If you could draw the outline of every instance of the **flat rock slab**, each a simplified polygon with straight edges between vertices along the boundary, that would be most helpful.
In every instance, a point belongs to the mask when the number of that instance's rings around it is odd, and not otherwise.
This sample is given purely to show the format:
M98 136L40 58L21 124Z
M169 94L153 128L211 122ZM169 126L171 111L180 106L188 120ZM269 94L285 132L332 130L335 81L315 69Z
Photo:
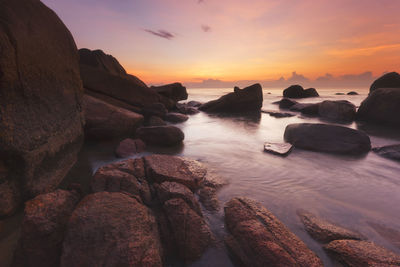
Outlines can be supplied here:
M280 118L292 117L296 115L295 114L283 112L278 112L262 110L262 112L270 115L271 117Z
M239 265L244 266L283 266L287 267L292 266L323 266L322 261L296 236L270 212L258 203L246 198L234 198L227 203L225 207L225 221L227 228L231 235L227 240L228 247L235 257L239 259Z
M158 155L157 154L153 155L144 157L145 162L147 170L148 178L153 180L154 182L161 183L166 181L175 182L185 185L193 191L199 188L202 184L204 180L207 170L200 162L179 157L166 155Z
M275 155L286 156L290 153L293 147L292 144L288 143L271 143L268 142L264 143L264 151Z
M340 226L332 223L324 219L320 218L309 212L300 210L297 213L305 227L306 231L315 239L321 242L326 243L330 242L334 240L344 240L348 239L355 240L360 240L364 239L360 234Z
M338 261L346 266L355 267L363 267L370 266L379 267L400 266L400 256L390 251L371 242L366 241L348 240L337 240L331 242L323 248Z
M398 161L400 161L400 144L396 144L396 145L387 146L374 148L372 150L377 154L383 157Z

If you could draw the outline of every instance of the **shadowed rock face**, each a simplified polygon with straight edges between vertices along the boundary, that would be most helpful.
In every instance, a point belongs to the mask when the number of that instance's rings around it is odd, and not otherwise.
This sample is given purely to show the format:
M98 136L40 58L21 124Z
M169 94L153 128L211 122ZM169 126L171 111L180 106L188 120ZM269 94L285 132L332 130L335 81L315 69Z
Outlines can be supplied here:
M296 236L288 229L272 214L260 204L246 198L234 198L225 205L225 221L228 229L232 236L228 237L227 242L228 247L234 255L238 259L241 266L302 266L323 266L321 260Z
M243 89L235 88L234 92L228 94L223 96L216 100L211 101L204 104L199 107L199 110L212 113L225 112L233 113L250 112L260 112L262 106L263 98L262 88L260 84L254 84L254 85L247 87Z
M143 127L139 128L136 132L136 136L142 140L148 145L159 146L175 146L181 144L184 139L184 134L179 128L172 126L153 126L149 127Z
M356 106L348 101L344 100L342 101L323 101L319 106L319 116L325 119L331 120L334 121L338 121L349 122L354 120L356 116Z
M382 76L375 81L373 83L370 88L370 92L372 92L377 89L382 88L395 88L400 89L400 74L399 74L396 72L391 72Z
M2 1L0 12L0 131L0 160L7 170L0 178L0 184L7 183L13 191L10 197L22 195L23 198L29 198L55 189L75 162L77 153L80 149L83 138L83 117L81 113L81 101L83 93L79 70L77 49L71 34L55 13L49 9L39 1L28 0ZM14 211L18 203L16 200L13 208L5 211L0 209L0 216L8 215Z
M400 126L400 116L397 114L400 114L400 92L399 88L381 88L375 90L371 92L367 98L362 102L358 110L357 115L357 119L370 122L391 126Z
M166 97L174 100L175 101L185 100L189 97L188 96L186 89L181 83L172 83L174 84L169 84L161 86L155 86L149 87L154 90L159 94Z
M296 147L308 150L331 153L356 155L367 153L371 148L370 138L364 133L360 131L344 127L334 125L322 124L300 123L298 124L291 124L286 127L284 137L286 141L292 144Z

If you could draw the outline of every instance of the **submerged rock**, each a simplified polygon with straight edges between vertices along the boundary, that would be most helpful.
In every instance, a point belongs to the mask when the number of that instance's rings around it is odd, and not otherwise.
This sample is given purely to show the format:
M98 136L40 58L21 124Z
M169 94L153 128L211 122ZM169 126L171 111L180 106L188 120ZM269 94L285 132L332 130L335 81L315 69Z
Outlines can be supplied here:
M346 240L335 240L324 246L325 250L331 255L338 261L346 266L357 267L376 266L400 266L400 256L388 250L373 243L368 241Z
M399 88L382 88L373 90L365 100L361 104L358 110L357 115L357 119L370 122L392 126L400 126L400 116L397 115L400 114L400 92Z
M188 116L180 113L176 113L172 112L171 113L167 113L165 117L166 121L174 123L180 123L188 120L189 118Z
M272 117L279 118L283 118L292 117L296 115L291 113L280 112L268 111L262 110L262 112L268 114Z
M136 132L136 136L142 140L148 145L159 146L173 146L181 144L184 139L184 134L179 128L172 126L154 126L150 127L143 127L139 128Z
M317 217L313 214L306 211L301 210L297 212L297 213L305 227L306 231L315 239L319 241L324 243L328 243L334 240L343 240L347 239L356 240L363 240L364 238L360 234L340 226L332 223L324 219Z
M396 72L391 72L385 74L373 82L373 83L370 88L370 92L372 92L377 89L382 88L395 88L399 89L400 87L400 74L399 74Z
M395 144L397 145L392 145L388 146L373 148L372 150L377 154L383 157L391 159L398 161L400 161L400 144Z
M135 199L121 193L98 192L85 197L79 204L72 214L69 220L63 246L61 261L60 267L75 266L163 266L162 261L162 249L156 220L152 212L145 206L140 203Z
M83 90L80 76L77 50L73 37L57 15L40 1L29 0L1 1L0 16L0 142L1 164L8 170L0 178L1 183L0 198L3 204L9 203L10 207L1 206L0 215L5 216L11 215L22 201L44 193L53 191L63 179L75 162L83 140L83 126L84 122L81 106Z
M382 237L389 242L395 246L400 249L400 231L394 229L382 224L371 222L366 223L372 228Z
M322 261L296 236L271 213L257 202L244 198L234 198L227 203L225 207L225 221L227 228L231 235L226 240L227 246L239 262L240 266L287 266L323 266Z
M124 158L129 157L141 152L145 151L146 146L144 142L142 140L138 139L131 139L130 138L122 140L116 149L115 153L117 157L122 158Z
M284 156L288 155L291 151L293 147L290 143L271 143L267 142L265 143L264 144L264 151L269 153L277 155Z
M371 148L371 143L369 137L364 133L360 131L340 126L324 124L298 123L300 124L291 124L286 127L284 137L287 142L298 148L315 151L331 153L356 155L367 153Z
M286 98L284 98L278 102L279 104L279 108L282 109L288 109L290 108L298 103L297 101Z
M358 93L354 91L351 91L346 94L348 95L360 95Z
M181 83L171 83L173 84L169 84L160 86L151 86L150 88L154 90L159 94L171 99L175 101L185 100L189 97L188 96L186 89Z
M289 98L301 98L314 97L318 97L319 95L315 88L311 88L304 90L304 88L302 86L298 85L292 85L284 90L283 92L283 96Z
M225 112L231 113L254 112L260 112L262 106L263 98L262 88L260 84L254 84L254 85L247 87L243 89L235 89L234 92L228 94L223 96L216 100L211 101L204 104L199 107L199 110L212 113Z
M319 116L325 119L342 122L350 122L354 120L356 116L356 109L355 105L350 102L346 100L332 101L327 100L319 104Z

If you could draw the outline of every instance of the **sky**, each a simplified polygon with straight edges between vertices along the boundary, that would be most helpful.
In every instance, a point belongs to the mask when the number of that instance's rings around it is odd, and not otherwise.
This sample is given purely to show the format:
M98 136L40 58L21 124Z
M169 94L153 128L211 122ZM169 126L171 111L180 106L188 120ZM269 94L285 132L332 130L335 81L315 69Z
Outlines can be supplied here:
M116 57L128 72L138 77L148 84L160 84L178 81L196 87L211 87L221 84L230 84L260 81L265 85L279 86L285 83L306 83L320 85L335 85L348 83L363 86L384 73L391 71L400 72L400 0L210 0L41 0L57 13L72 33L78 48L100 49Z

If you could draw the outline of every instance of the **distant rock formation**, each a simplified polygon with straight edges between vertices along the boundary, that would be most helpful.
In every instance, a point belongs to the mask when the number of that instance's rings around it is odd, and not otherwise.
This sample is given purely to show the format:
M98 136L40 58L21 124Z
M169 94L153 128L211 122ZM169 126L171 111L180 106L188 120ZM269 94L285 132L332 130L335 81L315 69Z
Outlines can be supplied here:
M21 201L55 189L75 162L83 140L83 120L81 103L83 92L79 69L78 54L74 39L68 30L56 14L39 1L27 0L1 1L0 16L0 158L0 211L0 216L6 216L13 213Z
M304 90L304 88L302 86L298 85L292 85L284 90L283 92L283 96L287 98L303 98L314 97L318 97L319 95L316 89L315 88L311 88Z
M396 72L391 72L385 74L373 82L370 88L370 93L377 89L382 88L395 88L400 89L400 74L399 74Z

